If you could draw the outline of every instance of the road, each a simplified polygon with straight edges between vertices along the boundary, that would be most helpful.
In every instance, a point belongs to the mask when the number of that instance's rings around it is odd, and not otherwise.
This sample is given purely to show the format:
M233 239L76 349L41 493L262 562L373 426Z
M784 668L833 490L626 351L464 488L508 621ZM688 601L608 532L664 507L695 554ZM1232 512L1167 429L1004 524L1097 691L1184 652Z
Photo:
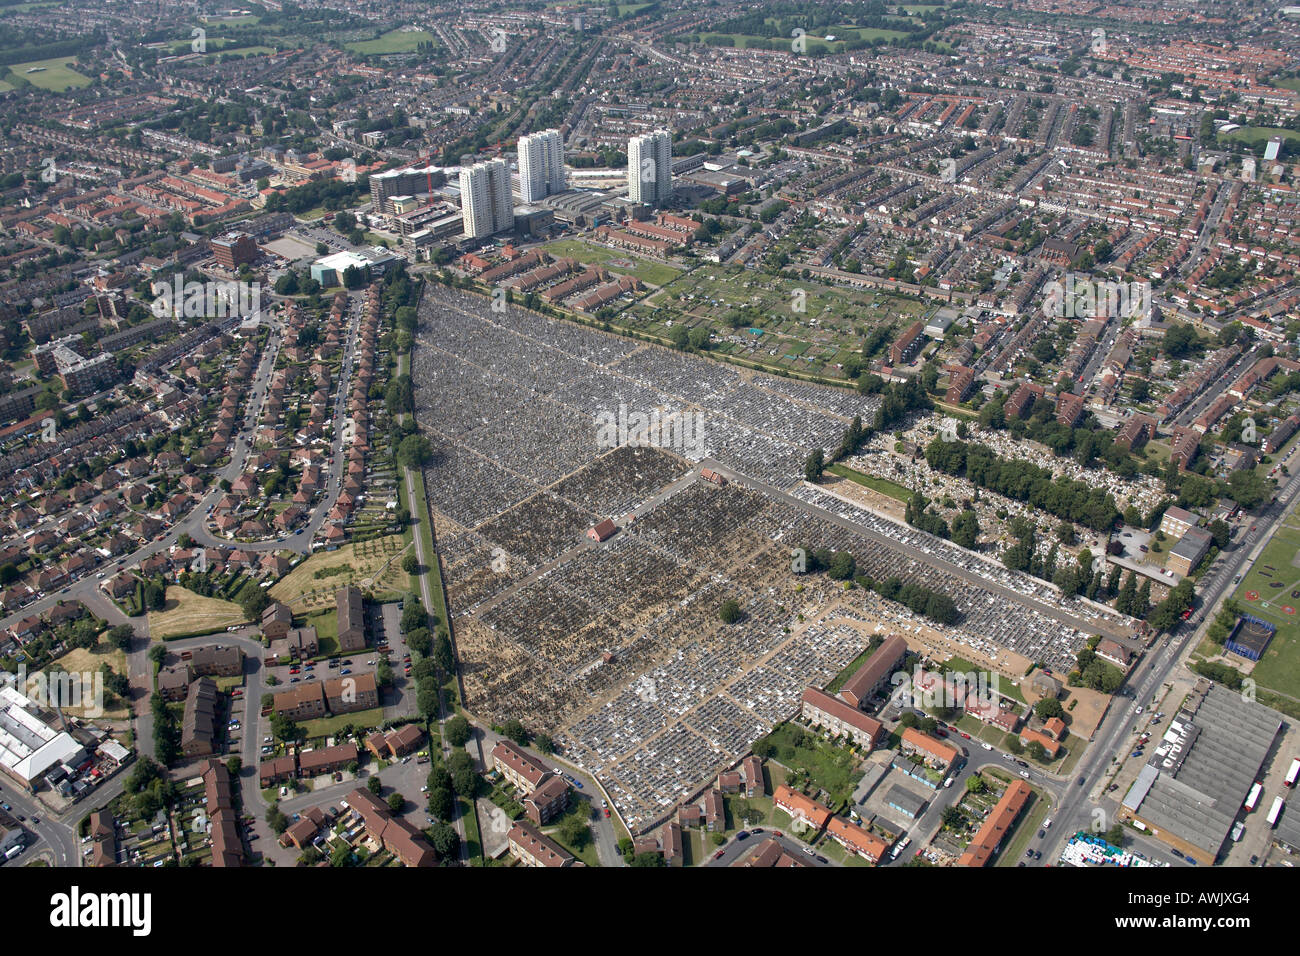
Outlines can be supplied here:
M1216 562L1215 568L1207 575L1192 615L1169 639L1156 646L1136 666L1126 682L1134 698L1116 697L1086 753L1075 770L1075 777L1084 777L1084 784L1067 787L1058 815L1060 828L1054 828L1058 842L1051 859L1058 858L1061 847L1076 830L1089 828L1094 819L1093 810L1102 809L1107 826L1114 822L1124 793L1122 788L1110 795L1094 793L1112 766L1112 758L1126 754L1136 705L1146 705L1200 641L1217 602L1232 588L1235 576L1251 564L1267 541L1275 525L1296 501L1300 486L1300 472L1294 472L1279 488L1275 501L1263 507L1240 534L1240 540ZM1160 853L1155 842L1143 841L1161 859L1186 866L1166 853Z
M181 535L188 532L197 544L216 547L237 546L247 551L292 550L308 556L312 541L340 493L345 462L343 454L344 428L336 427L331 447L331 460L325 495L315 507L307 527L285 540L274 538L258 542L236 542L210 535L203 524L209 508L224 494L219 487L221 478L232 481L245 471L247 458L252 452L252 437L266 400L283 330L280 325L267 318L271 334L248 391L252 397L226 467L211 477L209 490L183 518L165 529L165 534L105 566L104 570L136 567L146 559L176 547ZM129 624L136 634L127 650L127 671L131 684L136 753L152 755L154 746L150 700L154 665L146 656L151 642L146 615L130 619L98 589L102 578L87 575L58 591L50 593L0 621L1 630L28 616L45 613L58 602L77 600L111 625ZM245 632L221 635L220 639L241 645L252 665L246 664L245 708L252 699L252 709L241 722L243 737L239 751L243 764L241 786L249 813L264 808L256 775L260 755L258 713L263 686L261 678L261 645ZM42 821L35 832L53 852L59 866L80 866L75 827L91 806L104 806L121 792L128 771L108 781L57 819L48 819L40 809L35 811ZM341 423L350 385L360 321L361 292L350 294L342 371L336 384L334 422ZM213 636L169 643L172 650L213 642ZM26 796L4 801L15 807L35 805ZM263 826L260 812L255 826Z

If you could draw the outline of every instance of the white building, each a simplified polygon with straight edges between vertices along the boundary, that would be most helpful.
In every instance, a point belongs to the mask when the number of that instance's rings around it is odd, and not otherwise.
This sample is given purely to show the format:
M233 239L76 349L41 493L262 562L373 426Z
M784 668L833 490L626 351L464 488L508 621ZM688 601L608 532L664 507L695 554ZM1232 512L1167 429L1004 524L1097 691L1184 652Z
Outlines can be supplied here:
M565 191L566 185L565 180L563 143L558 131L553 129L524 136L519 140L517 148L521 198L524 204L536 203L546 196Z
M471 238L485 237L512 229L514 224L513 206L511 194L509 166L503 159L494 159L462 170L460 174L460 187L464 233Z
M671 197L673 191L671 137L668 131L658 130L631 138L628 149L628 177L629 197L632 201L652 206L662 205Z

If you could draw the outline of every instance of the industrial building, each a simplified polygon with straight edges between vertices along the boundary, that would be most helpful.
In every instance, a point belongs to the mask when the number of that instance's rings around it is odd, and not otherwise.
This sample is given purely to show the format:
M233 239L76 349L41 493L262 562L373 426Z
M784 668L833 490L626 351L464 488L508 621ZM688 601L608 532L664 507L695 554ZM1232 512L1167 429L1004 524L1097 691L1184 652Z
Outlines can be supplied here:
M1154 837L1202 864L1214 863L1283 724L1279 714L1257 703L1245 700L1240 693L1201 679L1181 710L1171 719L1153 753L1126 794L1120 812L1120 819L1134 821Z

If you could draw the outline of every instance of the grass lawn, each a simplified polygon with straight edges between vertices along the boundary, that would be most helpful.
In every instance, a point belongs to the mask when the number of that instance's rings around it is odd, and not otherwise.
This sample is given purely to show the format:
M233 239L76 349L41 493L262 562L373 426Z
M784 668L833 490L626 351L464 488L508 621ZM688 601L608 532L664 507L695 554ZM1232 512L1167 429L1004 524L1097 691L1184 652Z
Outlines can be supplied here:
M877 492L905 503L911 499L913 493L908 489L890 480L864 474L837 462L826 469L831 473L869 488Z
M1293 698L1300 698L1300 619L1296 613L1300 608L1300 597L1293 597L1291 592L1300 590L1300 567L1292 562L1300 560L1300 519L1293 511L1276 530L1260 555L1243 578L1232 596L1243 611L1275 625L1278 630L1251 674L1261 688L1272 690ZM1234 655L1227 655L1231 662Z
M619 265L608 266L614 271L627 274L651 285L662 286L681 275L682 270L666 265L642 260L624 251L607 248L576 239L565 239L548 243L544 249L553 256L573 258L590 265L602 265L612 260L621 263L631 263L631 266Z
M420 43L436 42L432 34L422 30L407 30L395 29L384 34L376 39L345 44L346 48L361 55L375 55L414 52Z
M73 66L76 62L76 57L57 57L55 58L10 65L9 69L15 76L40 88L56 92L88 86L92 82L90 78L76 71ZM38 72L27 72L34 69Z
M410 587L409 576L400 569L403 541L401 535L389 535L359 543L350 543L335 550L318 552L300 564L270 589L270 596L289 605L297 613L333 607L337 591L347 585L356 585L364 590L379 586L381 590L407 591Z
M1244 127L1218 136L1219 141L1235 141L1242 142L1252 145L1262 142L1266 142L1274 137L1281 137L1286 140L1300 140L1300 133L1286 128L1258 127Z
M42 669L42 673L50 674L61 672L78 675L98 673L105 662L118 674L127 674L126 654L104 641L93 649L76 648L54 660L46 667ZM100 717L111 720L128 718L129 714L127 704L112 696L112 707L105 707L102 714L85 714L86 707L62 707L63 712L76 717ZM84 698L94 692L93 683L89 687L83 679L81 692ZM105 687L105 704L110 699L109 693ZM94 710L94 702L90 701L90 710Z
M182 587L173 585L167 587L164 611L152 611L147 615L151 637L161 640L184 635L210 633L220 631L227 627L245 622L245 615L239 606L231 602L199 595Z
M862 775L857 757L847 749L834 746L802 726L792 723L779 725L768 737L776 748L776 759L796 774L805 771L811 784L829 793L831 809L836 809L850 799L854 788ZM796 747L795 742L796 729L802 736L802 740Z
M300 724L309 739L329 737L334 734L343 726L350 725L367 728L380 726L384 721L383 707L349 713L329 717L305 721Z

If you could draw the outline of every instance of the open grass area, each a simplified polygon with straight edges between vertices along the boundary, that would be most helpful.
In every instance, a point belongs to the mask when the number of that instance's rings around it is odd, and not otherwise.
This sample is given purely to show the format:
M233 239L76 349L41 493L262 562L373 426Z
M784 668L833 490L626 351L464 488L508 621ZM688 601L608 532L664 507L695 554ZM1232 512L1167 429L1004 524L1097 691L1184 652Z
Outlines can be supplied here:
M300 724L309 739L322 738L335 734L339 729L349 724L355 727L379 727L384 721L383 707L372 709L305 721Z
M433 35L423 30L412 30L394 29L375 39L366 41L359 41L346 44L347 49L361 55L378 55L413 52L422 43L435 42Z
M76 57L58 57L50 59L16 64L9 66L9 71L20 80L24 80L40 88L55 92L62 92L70 89L86 87L91 83L91 79L73 68L76 63Z
M911 499L913 493L903 486L887 479L867 475L842 464L837 463L829 466L826 471L847 479L885 495L905 503Z
M806 777L809 783L830 795L829 803L834 810L850 799L854 788L862 775L857 757L849 750L833 745L797 723L786 723L777 727L767 738L775 747L775 759L789 769L793 787L802 781L797 778Z
M1275 625L1278 630L1251 674L1260 688L1272 690L1293 698L1300 698L1300 593L1300 547L1300 518L1293 511L1277 528L1258 558L1244 576L1233 596L1243 611ZM1228 662L1239 665L1246 662L1229 653Z
M88 686L84 675L98 674L102 665L107 663L116 674L127 674L126 654L104 641L92 649L76 648L49 663L40 673L49 675L61 672L82 676L82 698L85 703L82 707L65 706L60 709L69 716L114 720L129 718L129 708L127 702L111 696L105 687L102 713L96 713L96 703L90 696L93 691L93 682Z
M614 271L632 276L650 285L661 286L680 276L683 271L668 265L642 260L624 251L607 248L576 239L562 239L546 244L545 249L552 256L573 258L589 265L604 265L615 262L607 267Z
M1252 145L1270 140L1275 137L1280 137L1286 140L1293 141L1300 140L1300 133L1286 128L1262 127L1245 127L1226 133L1220 133L1218 137L1220 142L1233 141L1246 143Z
M245 623L245 615L239 606L231 602L199 595L185 588L173 585L167 587L164 611L149 611L148 620L151 637L161 640L182 636L223 631L227 626Z
M401 553L404 545L401 535L390 535L358 543L350 543L335 550L318 552L300 564L270 589L270 596L289 605L297 614L332 606L338 589L352 584L364 590L387 591L405 591L410 589L410 578L401 568Z

